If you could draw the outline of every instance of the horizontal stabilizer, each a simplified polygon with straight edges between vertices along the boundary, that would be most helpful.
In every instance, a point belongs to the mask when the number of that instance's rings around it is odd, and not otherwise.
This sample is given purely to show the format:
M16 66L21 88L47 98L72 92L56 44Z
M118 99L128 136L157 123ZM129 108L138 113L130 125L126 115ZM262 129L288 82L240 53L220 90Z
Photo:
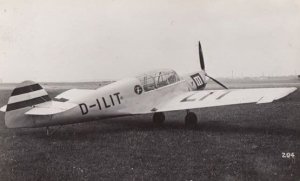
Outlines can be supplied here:
M57 100L72 101L86 96L94 92L95 92L95 90L83 89L71 89L69 90L64 92L56 96L55 99Z
M0 108L1 113L2 112L6 112L7 106L8 105L4 105L4 106Z
M77 104L69 103L70 102L65 102L49 101L51 102L46 102L38 105L31 109L24 114L29 115L51 115L63 112L73 108L77 106Z

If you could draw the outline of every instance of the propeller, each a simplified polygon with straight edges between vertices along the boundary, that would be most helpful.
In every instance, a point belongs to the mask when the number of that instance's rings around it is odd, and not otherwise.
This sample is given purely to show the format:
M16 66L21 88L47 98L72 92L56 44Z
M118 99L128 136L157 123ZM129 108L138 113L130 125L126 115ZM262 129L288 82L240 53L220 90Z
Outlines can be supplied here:
M200 41L199 42L198 46L199 50L199 54L200 64L202 70L205 70L205 66L204 61L202 49Z
M225 89L228 89L225 85L220 82L207 74L206 75L206 76L221 86Z
M198 44L199 52L200 66L203 71L205 71L205 65L203 55L202 49L200 41L199 42ZM205 72L205 76L212 80L216 83L221 86L225 89L228 89L226 86L217 80L210 76Z

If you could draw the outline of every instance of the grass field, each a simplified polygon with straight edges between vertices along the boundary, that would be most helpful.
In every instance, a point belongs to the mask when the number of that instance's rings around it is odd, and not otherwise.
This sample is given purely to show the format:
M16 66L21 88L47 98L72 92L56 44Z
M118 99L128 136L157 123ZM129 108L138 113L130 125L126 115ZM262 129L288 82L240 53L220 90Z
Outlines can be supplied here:
M151 115L128 117L63 126L53 136L47 136L44 128L29 129L6 129L4 123L4 114L0 113L0 180L300 180L300 90L296 92L281 100L268 104L249 104L193 110L198 114L199 122L197 128L187 129L184 124L185 111L166 113L166 123L161 127L156 127L152 124ZM0 105L5 105L11 90L2 89L0 93ZM282 158L282 152L291 152L295 153L295 158ZM58 89L48 90L52 97L62 91Z

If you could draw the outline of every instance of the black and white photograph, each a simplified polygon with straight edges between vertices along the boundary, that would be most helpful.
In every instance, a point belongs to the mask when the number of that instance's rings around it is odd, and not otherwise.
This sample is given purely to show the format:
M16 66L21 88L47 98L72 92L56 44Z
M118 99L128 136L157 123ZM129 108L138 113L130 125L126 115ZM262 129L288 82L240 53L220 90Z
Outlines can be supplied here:
M0 181L78 180L134 180L239 181L266 180L291 181L300 180L300 0L157 0L152 1L138 0L0 0Z

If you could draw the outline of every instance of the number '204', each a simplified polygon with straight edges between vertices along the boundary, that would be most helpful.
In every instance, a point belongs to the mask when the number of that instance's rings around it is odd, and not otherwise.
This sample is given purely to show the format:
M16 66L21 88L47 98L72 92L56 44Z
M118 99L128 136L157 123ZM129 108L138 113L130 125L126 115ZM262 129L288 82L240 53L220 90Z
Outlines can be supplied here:
M282 158L295 158L295 156L294 152L282 152Z

